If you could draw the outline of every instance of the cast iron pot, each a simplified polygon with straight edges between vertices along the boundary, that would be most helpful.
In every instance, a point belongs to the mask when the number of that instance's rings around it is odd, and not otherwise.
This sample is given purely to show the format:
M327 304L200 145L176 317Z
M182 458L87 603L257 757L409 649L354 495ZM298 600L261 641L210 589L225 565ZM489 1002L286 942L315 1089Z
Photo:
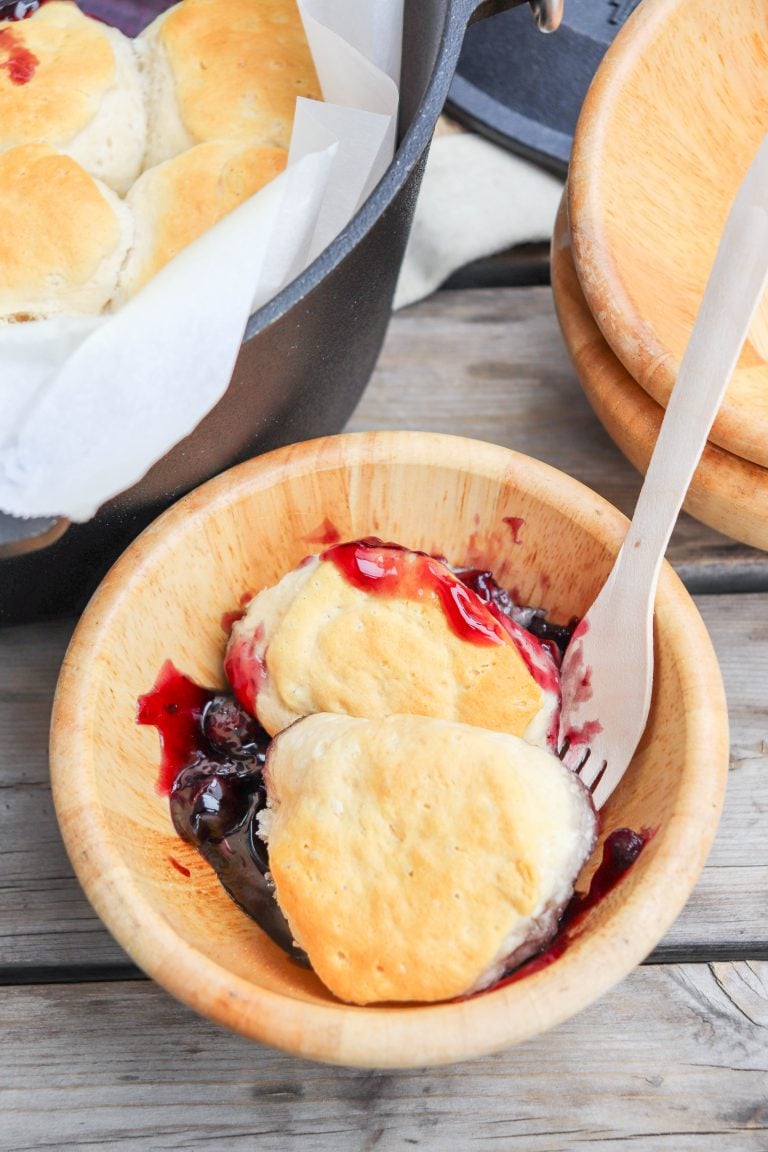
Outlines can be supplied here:
M285 444L341 431L369 380L383 341L433 129L444 104L467 26L475 19L517 6L525 0L405 0L399 142L393 165L350 224L305 272L251 318L227 393L195 430L152 467L141 482L106 504L88 524L70 524L61 520L23 521L0 517L0 623L16 623L80 610L114 559L145 525L179 496L231 465ZM529 0L540 28L552 31L558 24L563 0ZM97 0L88 7L99 15Z

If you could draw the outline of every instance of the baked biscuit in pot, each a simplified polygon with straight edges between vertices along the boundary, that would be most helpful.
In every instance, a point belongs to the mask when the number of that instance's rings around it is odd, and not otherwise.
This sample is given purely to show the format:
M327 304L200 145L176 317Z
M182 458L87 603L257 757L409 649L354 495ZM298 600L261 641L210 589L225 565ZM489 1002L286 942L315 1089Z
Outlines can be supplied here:
M43 144L30 144L0 152L0 198L6 218L14 224L0 231L0 322L40 319L61 315L92 314L100 312L114 296L119 273L132 239L133 225L129 208L108 187L89 174L75 160Z
M153 166L198 143L222 137L274 147L288 148L297 97L322 98L295 0L226 0L184 0L159 16L139 37L148 87L150 116L146 167Z
M249 146L237 141L219 140L199 145L143 173L125 199L134 216L135 230L134 242L122 272L115 302L118 306L136 292L171 259L223 217L248 199L283 171L287 162L287 152L280 148Z
M50 0L29 18L19 22L0 22L0 74L0 151L27 143L45 143L72 156L84 168L120 194L125 194L141 170L146 143L146 114L142 82L133 43L118 30L85 15L74 3Z

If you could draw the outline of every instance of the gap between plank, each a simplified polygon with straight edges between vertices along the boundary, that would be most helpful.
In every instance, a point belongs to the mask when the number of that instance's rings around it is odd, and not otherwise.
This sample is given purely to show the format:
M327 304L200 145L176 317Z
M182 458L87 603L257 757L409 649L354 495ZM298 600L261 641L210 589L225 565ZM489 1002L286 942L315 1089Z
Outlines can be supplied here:
M137 967L127 961L121 964L28 966L24 965L0 966L0 987L89 983L103 982L108 983L149 981L149 977ZM680 946L664 947L653 952L640 966L658 966L678 964L702 964L753 961L757 962L768 960L768 943L755 941L734 945Z

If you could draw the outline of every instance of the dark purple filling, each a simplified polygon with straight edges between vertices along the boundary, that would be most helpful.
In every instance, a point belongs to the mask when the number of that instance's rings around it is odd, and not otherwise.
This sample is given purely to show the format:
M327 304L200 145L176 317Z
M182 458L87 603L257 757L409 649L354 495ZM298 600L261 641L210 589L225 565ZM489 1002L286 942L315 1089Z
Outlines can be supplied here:
M524 628L542 642L548 649L559 667L564 653L578 623L578 618L574 617L567 625L557 625L548 621L544 610L527 608L516 604L509 592L498 583L490 571L478 569L462 568L453 568L454 574L484 602L493 605L498 612Z
M291 931L277 904L268 875L269 864L267 847L258 835L256 818L267 802L262 773L270 736L230 695L203 688L166 662L152 691L139 698L137 722L157 727L163 749L158 791L169 796L171 818L178 836L195 847L216 873L227 893L283 950L300 963L307 964L306 955L294 945ZM181 872L178 861L170 861Z
M156 16L171 5L165 0L137 0L129 6L122 0L89 0L88 7L78 4L85 16L120 29L126 36L135 36ZM34 15L49 0L0 0L0 22L24 20Z
M0 4L0 21L16 21L28 18L38 9L45 0L13 0L13 2L5 3Z

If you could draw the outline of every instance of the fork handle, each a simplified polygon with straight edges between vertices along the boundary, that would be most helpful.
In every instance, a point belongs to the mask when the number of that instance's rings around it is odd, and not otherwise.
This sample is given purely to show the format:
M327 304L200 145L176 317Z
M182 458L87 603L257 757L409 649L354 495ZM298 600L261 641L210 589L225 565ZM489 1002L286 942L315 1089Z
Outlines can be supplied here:
M731 207L691 335L676 378L630 527L608 582L613 585L623 569L618 585L632 600L634 592L644 599L650 587L655 594L663 557L686 494L768 280L768 135L762 142Z

